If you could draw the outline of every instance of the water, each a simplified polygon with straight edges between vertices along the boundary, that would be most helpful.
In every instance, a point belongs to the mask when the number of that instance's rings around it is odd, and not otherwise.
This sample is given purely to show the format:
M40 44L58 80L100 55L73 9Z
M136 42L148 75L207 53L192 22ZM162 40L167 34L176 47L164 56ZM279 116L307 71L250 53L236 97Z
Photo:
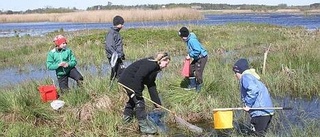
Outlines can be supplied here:
M126 28L151 27L161 27L179 25L188 25L192 24L197 25L219 25L228 23L245 22L274 24L286 27L300 26L310 30L320 29L320 15L308 16L284 14L229 14L227 15L206 15L204 20L179 21L167 22L129 22L125 24ZM41 22L36 23L0 23L0 37L7 37L19 35L20 36L26 35L37 36L41 36L54 31L62 29L65 31L74 31L88 29L106 29L112 25L109 23L63 23ZM281 128L284 129L291 124L297 125L303 127L305 123L304 119L320 119L320 110L319 106L320 104L318 99L313 99L309 100L301 99L284 98L282 99L276 99L277 104L293 107L293 110L287 111L279 111L279 117L284 120L279 122ZM42 81L49 78L54 80L57 86L55 71L49 71L43 66L36 66L28 65L21 68L8 68L0 70L0 88L11 86L32 80L35 81ZM78 68L83 74L87 73L94 76L104 76L109 75L110 68L108 64L103 64L100 66L87 66ZM212 132L212 121L208 121L208 123L201 123L207 132ZM235 127L240 125L239 123L235 123ZM244 112L236 112L240 114ZM181 136L185 136L182 133Z
M125 28L158 27L162 27L178 25L184 26L193 25L219 25L229 23L245 22L271 24L289 27L299 26L311 30L320 29L320 15L305 16L301 15L279 14L224 14L222 15L205 15L205 19L201 20L178 21L156 22L125 22ZM35 22L30 23L0 23L0 37L23 36L23 35L38 36L42 36L50 32L53 32L62 29L65 31L72 31L92 29L106 29L113 25L110 23L71 23L67 22L63 23L57 22Z

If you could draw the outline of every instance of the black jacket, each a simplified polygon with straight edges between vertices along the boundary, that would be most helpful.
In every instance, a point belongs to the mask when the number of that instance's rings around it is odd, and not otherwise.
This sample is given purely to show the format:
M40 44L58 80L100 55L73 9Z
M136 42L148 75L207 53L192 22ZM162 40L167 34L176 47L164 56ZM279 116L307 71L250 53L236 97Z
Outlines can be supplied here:
M105 48L107 56L107 58L111 58L111 57L113 53L113 52L117 52L118 54L118 58L124 58L123 45L122 38L119 32L120 30L119 28L115 27L111 27L107 34L105 38L106 42L105 40L106 45L105 43Z
M159 97L158 94L155 81L158 73L161 70L159 65L157 61L153 61L152 58L144 58L133 63L127 67L121 75L118 81L120 83L128 87L134 91L136 95L141 97L144 86L145 84L148 88L149 94L151 98L151 100L161 105L161 102Z

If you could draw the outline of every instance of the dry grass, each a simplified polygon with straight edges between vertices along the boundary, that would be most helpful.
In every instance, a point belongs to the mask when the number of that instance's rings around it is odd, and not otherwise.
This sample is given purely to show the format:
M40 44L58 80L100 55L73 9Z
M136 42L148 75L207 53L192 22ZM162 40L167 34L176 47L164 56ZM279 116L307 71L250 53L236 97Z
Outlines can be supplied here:
M44 22L112 22L112 18L116 15L122 15L126 22L141 21L164 21L181 20L200 19L204 16L198 11L193 9L187 8L176 8L174 9L170 9L148 10L139 9L127 10L109 10L87 11L83 11L67 13L62 13L40 14L26 14L4 15L0 15L0 22Z

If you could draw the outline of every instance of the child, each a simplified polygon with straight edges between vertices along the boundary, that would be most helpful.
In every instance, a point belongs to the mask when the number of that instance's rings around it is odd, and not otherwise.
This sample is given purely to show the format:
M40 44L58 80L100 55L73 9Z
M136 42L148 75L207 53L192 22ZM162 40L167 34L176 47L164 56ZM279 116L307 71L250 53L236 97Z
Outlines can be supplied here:
M62 94L65 90L69 89L68 84L68 79L69 77L73 79L77 82L79 86L83 80L83 77L78 71L75 67L77 63L76 59L71 49L67 48L67 41L65 37L61 35L57 35L54 39L55 48L50 51L49 52L47 56L46 65L49 70L55 70L58 80L59 84Z
M250 110L250 108L252 108L273 107L272 101L267 88L266 87L260 80L260 76L256 73L254 69L249 69L249 65L247 60L245 59L240 59L234 64L233 69L234 73L235 72L236 77L239 81L240 85L241 98L244 104L245 105L244 110L250 113L251 120L250 122L253 127L252 129L253 129L254 134L260 136L264 136L270 123L273 113L274 115L274 110L268 110L264 109L258 110Z
M203 74L204 68L206 64L207 60L207 54L208 54L206 50L198 40L195 34L193 33L189 33L189 31L186 27L182 27L179 31L179 35L182 39L182 40L186 42L188 53L188 54L186 57L186 59L188 59L192 58L193 60L190 65L190 69L189 84L187 89L186 90L196 89L197 93L198 92L201 90L201 86L203 82Z
M107 34L105 38L106 42L105 48L108 60L109 60L109 64L111 64L112 56L112 54L116 54L117 55L116 60L116 62L114 66L112 66L110 80L113 80L114 78L118 78L123 70L124 69L123 60L125 60L125 55L123 49L123 45L122 38L119 32L123 27L124 23L124 19L120 16L115 16L113 19L113 27L111 27Z
M152 101L159 105L154 104L157 109L161 103L160 98L159 98L155 81L157 77L157 75L162 69L166 68L170 61L170 56L166 53L158 53L155 57L145 58L137 61L128 66L120 77L119 80L119 84L123 86L126 91L129 98L128 102L127 102L124 110L124 114L123 118L124 122L130 122L132 119L134 110L139 123L140 131L145 134L153 134L157 132L157 129L153 123L147 118L145 110L145 103L142 92L145 84L148 88L149 94Z

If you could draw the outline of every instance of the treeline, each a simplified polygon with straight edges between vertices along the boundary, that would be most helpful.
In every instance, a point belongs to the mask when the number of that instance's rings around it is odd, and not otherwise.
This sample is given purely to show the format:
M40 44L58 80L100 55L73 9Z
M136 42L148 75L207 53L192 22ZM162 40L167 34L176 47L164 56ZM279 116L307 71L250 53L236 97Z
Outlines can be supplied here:
M105 10L124 9L138 9L136 8L143 9L155 9L153 10L164 8L175 8L180 7L189 8L193 8L201 10L267 10L286 9L291 9L293 8L302 10L319 9L320 9L320 3L316 3L308 5L298 6L287 6L287 4L280 4L276 6L260 5L251 5L243 4L239 5L221 4L200 3L182 4L174 4L174 3L162 5L155 4L151 5L139 5L131 6L117 5L113 5L109 3L109 4L105 6L101 5L97 5L92 7L88 7L87 10Z
M158 4L136 5L132 6L118 5L114 5L113 6L111 2L108 2L108 5L98 5L86 8L88 9L85 9L89 11L94 10L109 10L130 9L148 9L155 10L163 8L176 8L180 7L187 8L192 8L200 10L247 10L260 11L267 10L288 9L296 9L305 10L320 9L320 3L316 3L308 5L296 6L289 6L286 4L280 4L276 6L260 5L251 5L243 4L239 5L221 4L199 3L181 4L183 3L177 4L173 3L167 4ZM12 10L4 11L0 11L0 14L19 14L40 13L62 13L80 11L74 7L75 8L53 8L47 7L45 8L40 8L32 10L20 11L10 11Z
M65 13L78 11L79 10L74 7L75 8L65 8L59 7L61 8L54 8L48 7L46 8L40 8L32 10L28 9L30 10L22 11L14 11L10 10L6 11L1 11L0 9L0 14L23 14L38 13Z

